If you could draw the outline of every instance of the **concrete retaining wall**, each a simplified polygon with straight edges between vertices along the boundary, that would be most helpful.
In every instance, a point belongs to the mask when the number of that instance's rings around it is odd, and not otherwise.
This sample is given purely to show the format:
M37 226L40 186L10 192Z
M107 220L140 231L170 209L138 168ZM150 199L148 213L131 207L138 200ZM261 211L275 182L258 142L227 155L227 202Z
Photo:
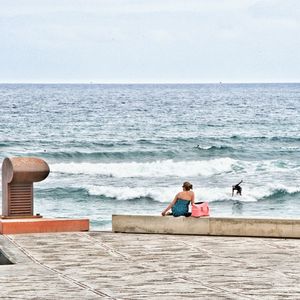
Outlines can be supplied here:
M201 235L226 236L241 236L264 237L293 238L300 238L300 219L296 219L292 220L288 219L271 219L249 218L223 218L209 217L195 218L191 217L187 218L183 217L178 217L176 218L169 216L164 217L158 216L124 215L112 215L112 228L113 232L140 233L170 234Z

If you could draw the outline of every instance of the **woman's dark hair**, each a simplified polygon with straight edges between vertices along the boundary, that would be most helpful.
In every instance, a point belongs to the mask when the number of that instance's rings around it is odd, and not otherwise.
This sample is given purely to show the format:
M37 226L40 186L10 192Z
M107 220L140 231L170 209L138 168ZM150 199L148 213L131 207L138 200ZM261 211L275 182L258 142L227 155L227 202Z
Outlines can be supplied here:
M184 182L182 187L187 191L188 191L192 189L193 189L193 188L192 184L188 182Z

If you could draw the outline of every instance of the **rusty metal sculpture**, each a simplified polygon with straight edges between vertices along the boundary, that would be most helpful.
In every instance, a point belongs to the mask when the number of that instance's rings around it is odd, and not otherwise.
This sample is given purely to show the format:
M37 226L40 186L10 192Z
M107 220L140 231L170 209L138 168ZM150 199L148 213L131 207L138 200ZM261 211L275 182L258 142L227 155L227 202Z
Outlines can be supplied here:
M50 171L48 164L43 159L28 157L15 157L11 158L5 158L2 165L2 218L12 218L35 217L41 217L39 216L34 216L33 203L33 182L38 182L44 180L48 175Z

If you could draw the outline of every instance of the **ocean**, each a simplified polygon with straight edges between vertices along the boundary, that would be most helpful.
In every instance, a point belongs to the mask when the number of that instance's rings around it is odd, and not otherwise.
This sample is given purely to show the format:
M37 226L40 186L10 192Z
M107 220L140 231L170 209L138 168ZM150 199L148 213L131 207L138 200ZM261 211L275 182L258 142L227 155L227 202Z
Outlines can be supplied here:
M31 156L43 158L49 165L51 172L46 180L34 184L35 198L35 212L47 217L90 217L92 230L110 230L112 214L145 214L158 215L181 189L183 181L190 181L193 185L197 201L208 201L212 216L300 218L300 84L104 84L0 84L0 137L0 158L15 156ZM242 180L242 196L231 196L231 186Z

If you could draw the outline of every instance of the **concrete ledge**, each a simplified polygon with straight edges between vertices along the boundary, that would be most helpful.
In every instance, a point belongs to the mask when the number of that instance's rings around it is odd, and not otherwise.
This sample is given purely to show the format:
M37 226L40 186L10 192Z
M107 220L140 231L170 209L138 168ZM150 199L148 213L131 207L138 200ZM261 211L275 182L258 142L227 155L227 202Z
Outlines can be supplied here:
M89 219L53 219L39 218L29 219L25 219L0 219L0 234L8 234L31 233L35 233L58 232L64 232L85 231L89 230Z
M284 238L300 238L300 219L296 219L292 220L288 219L272 219L250 218L223 218L205 217L199 218L173 217L126 215L112 215L112 232L137 233L175 234L196 235L229 236L271 237Z
M284 219L271 219L249 218L210 218L210 235L217 235L240 236L272 237L289 238L300 238L300 219L296 220Z
M169 216L164 217L154 216L122 215L112 215L112 230L115 232L140 233L158 233L181 234L192 234L209 235L209 220L206 216L200 219L193 218L179 217L176 218Z

